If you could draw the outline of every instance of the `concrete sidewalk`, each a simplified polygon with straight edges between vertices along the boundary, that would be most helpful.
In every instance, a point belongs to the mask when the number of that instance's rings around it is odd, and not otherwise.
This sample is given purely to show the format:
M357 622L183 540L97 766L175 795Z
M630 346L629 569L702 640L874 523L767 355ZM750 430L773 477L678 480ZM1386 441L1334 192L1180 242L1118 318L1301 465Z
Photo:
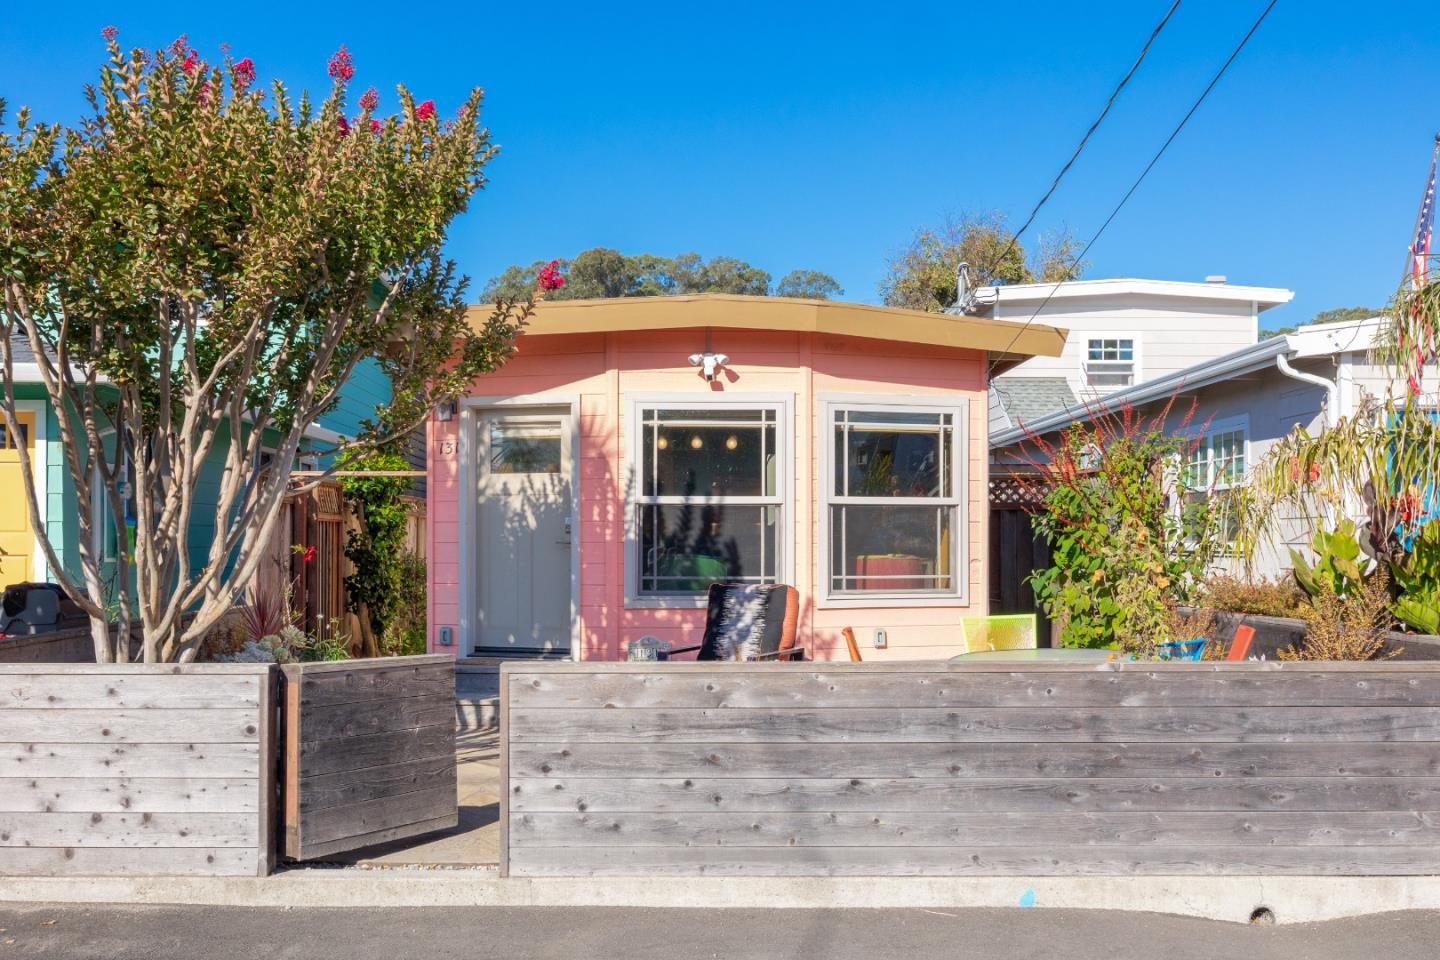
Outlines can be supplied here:
M800 960L919 960L923 958L1113 960L1212 960L1229 957L1266 960L1312 957L1328 960L1427 960L1435 955L1436 914L1407 913L1292 927L1253 927L1155 915L1093 911L937 910L682 910L563 908L416 909L360 911L337 909L130 907L0 906L0 956L76 960L191 960L195 958L393 960L398 957L492 958L619 958L645 960L796 958Z

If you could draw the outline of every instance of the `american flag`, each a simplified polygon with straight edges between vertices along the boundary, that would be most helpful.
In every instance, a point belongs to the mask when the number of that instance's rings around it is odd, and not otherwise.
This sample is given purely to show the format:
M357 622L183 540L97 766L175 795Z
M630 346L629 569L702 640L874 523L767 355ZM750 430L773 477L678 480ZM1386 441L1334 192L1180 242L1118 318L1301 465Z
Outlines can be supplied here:
M1436 151L1433 155L1427 183L1413 239L1410 248L1413 276L1416 290L1424 286L1428 275L1429 258L1436 214L1436 162L1440 155L1440 135L1437 135Z

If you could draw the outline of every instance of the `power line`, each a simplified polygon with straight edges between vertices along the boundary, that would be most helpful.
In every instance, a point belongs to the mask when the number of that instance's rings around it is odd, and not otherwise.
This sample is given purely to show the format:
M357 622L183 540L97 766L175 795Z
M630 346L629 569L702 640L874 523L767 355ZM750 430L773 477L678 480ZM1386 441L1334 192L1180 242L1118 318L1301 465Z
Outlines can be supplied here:
M1278 0L1270 1L1211 80L1133 183L1075 259L1081 262L1137 190L1166 151L1206 99L1276 5ZM1054 283L1050 292L1016 333L1005 349L999 352L991 362L987 374L992 373L999 356L1008 352L1048 304L1063 282Z
M1063 178L1077 160L1093 135L1105 119L1120 95L1145 59L1151 47L1180 5L1181 0L1173 0L1168 10L1153 29L1134 62L1111 93L1102 110L1085 132L1072 154L1055 176L1048 188L1035 205L1022 225L1013 232L1007 245L993 261L986 275L990 277L1015 247L1021 235L1031 226L1041 209L1055 192Z

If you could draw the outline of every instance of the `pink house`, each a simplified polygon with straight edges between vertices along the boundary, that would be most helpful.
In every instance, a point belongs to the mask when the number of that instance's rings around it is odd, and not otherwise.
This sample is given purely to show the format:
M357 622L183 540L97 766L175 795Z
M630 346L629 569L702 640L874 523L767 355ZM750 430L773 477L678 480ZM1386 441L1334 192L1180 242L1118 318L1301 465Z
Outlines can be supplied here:
M439 411L429 424L430 649L462 656L622 659L628 644L645 635L691 646L703 631L705 590L712 581L794 584L801 597L799 639L816 659L846 658L841 628L854 627L868 659L944 658L957 652L960 617L986 611L988 377L1032 355L1058 356L1065 333L1040 325L822 301L706 295L543 303L506 366L477 380L455 410Z

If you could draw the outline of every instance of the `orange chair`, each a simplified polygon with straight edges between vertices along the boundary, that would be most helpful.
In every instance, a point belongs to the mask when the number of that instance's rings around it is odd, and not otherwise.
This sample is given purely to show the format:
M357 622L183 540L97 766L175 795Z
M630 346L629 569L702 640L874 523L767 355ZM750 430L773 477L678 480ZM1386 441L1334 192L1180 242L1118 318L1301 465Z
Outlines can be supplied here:
M1253 641L1255 633L1254 629L1247 625L1241 625L1237 627L1226 658L1227 661L1242 661L1246 659Z
M859 648L853 629L849 627L845 627L842 632L848 648L850 659L853 662L861 662L862 659Z

